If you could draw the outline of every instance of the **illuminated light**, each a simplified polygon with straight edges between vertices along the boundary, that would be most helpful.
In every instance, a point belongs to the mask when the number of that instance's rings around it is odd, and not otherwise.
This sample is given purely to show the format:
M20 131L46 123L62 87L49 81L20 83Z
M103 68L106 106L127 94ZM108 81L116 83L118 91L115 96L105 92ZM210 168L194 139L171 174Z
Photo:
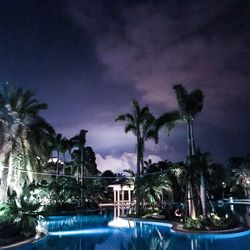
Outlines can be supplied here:
M172 226L172 224L163 222L145 222L143 221L144 224L149 224L157 226L161 226L171 228Z
M54 163L64 164L64 162L63 161L56 157L53 157L49 159L48 162L51 163L51 162Z
M250 230L243 231L239 232L235 232L221 233L196 233L178 232L171 229L171 233L179 235L185 235L192 238L205 239L226 239L237 238L250 235Z
M90 235L97 234L112 233L113 231L113 229L109 228L100 228L96 229L90 229L78 230L62 231L54 232L50 232L49 235L54 236L59 236L76 235Z
M117 218L113 220L108 223L108 226L116 228L134 228L135 226L135 221L133 221L125 219L118 217Z

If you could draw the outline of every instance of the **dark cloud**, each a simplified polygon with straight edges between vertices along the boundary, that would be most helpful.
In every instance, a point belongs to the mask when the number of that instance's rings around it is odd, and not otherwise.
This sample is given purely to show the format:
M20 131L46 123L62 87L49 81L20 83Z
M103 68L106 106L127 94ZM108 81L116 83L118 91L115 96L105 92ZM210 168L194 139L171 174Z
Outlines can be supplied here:
M22 1L14 0L0 2L1 43L0 50L0 81L19 85L36 90L39 100L49 103L49 110L44 114L57 130L70 137L83 127L89 130L88 138L90 144L100 153L110 155L121 155L125 152L134 152L135 147L133 137L124 135L122 124L116 124L114 120L118 114L130 111L131 99L136 98L142 105L147 104L156 115L178 108L172 85L176 83L183 83L188 89L201 88L205 95L204 111L196 118L195 129L197 142L203 150L211 151L218 159L224 160L230 155L247 153L250 145L248 140L250 115L249 95L250 91L249 76L250 50L249 44L250 38L250 2L241 0L218 0L214 1L148 0L64 0ZM184 159L186 154L186 128L180 125L168 137L161 131L161 144L155 147L151 142L147 146L147 153L152 154L159 154L162 159L168 158L172 160Z
M204 114L199 120L202 125L197 128L204 131L202 134L205 141L208 136L207 132L220 134L224 134L222 138L218 136L220 147L231 153L236 148L226 142L225 133L229 141L232 135L240 126L241 130L233 144L239 141L238 146L244 141L239 138L245 138L245 133L249 133L248 125L249 119L249 73L248 69L250 52L248 44L250 37L249 29L250 19L248 13L250 6L248 1L192 1L183 4L183 1L160 1L157 5L149 2L137 3L131 6L126 5L121 8L112 8L113 16L105 9L109 6L98 0L98 9L93 9L88 1L76 1L84 6L85 11L81 12L79 8L75 19L86 29L85 21L87 8L93 10L88 12L88 25L95 25L100 32L94 35L97 57L107 68L108 75L119 84L128 84L136 88L141 94L141 99L151 105L164 105L168 109L176 109L176 100L171 86L176 83L183 83L190 90L194 88L201 88L205 94ZM206 143L202 143L207 150ZM210 126L216 130L211 131ZM224 149L226 144L229 149Z

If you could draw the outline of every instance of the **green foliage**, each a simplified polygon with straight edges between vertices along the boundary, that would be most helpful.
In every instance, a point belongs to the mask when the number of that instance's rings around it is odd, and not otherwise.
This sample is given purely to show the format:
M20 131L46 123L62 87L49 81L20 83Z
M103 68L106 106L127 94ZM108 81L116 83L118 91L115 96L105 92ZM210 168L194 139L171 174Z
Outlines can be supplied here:
M189 120L187 119L194 118L196 114L202 111L203 105L203 101L204 97L203 92L199 89L193 90L192 92L188 93L186 89L181 84L175 85L174 84L173 88L175 91L178 103L180 110L180 112L184 119Z
M31 199L38 203L42 205L44 211L49 212L65 210L73 210L73 207L79 205L81 194L81 185L77 183L76 179L71 178L67 178L62 176L63 177L58 177L49 183L45 181L41 183L36 185L34 184L30 185L31 193Z
M0 204L0 222L2 222L11 221L12 211L11 205L7 203L4 203Z
M140 196L141 198L145 200L146 204L154 208L154 207L161 204L161 200L163 196L167 197L172 200L172 191L169 180L168 179L166 174L152 173L152 174L141 177L135 186L135 194Z
M36 233L37 219L34 217L30 215L23 213L25 214L19 215L17 216L14 221L15 227L19 230L21 234L28 238L29 237L34 236Z
M28 201L25 197L21 197L20 201L13 199L8 203L5 203L0 205L0 224L2 224L4 228L8 227L13 228L16 232L16 233L21 235L25 237L25 238L30 237L35 235L36 231L37 219L37 215L36 211L39 209L40 205L36 203Z
M231 171L230 174L229 182L229 186L231 186L230 192L232 193L234 197L241 198L248 198L250 194L250 187L249 183L250 173L250 155L245 156L247 157L233 157L229 159L229 167Z
M203 228L202 219L202 217L198 217L195 219L193 219L189 217L186 220L185 224L184 222L184 227L185 229L194 230L199 230Z
M46 109L47 105L43 103L39 103L34 97L33 93L29 91L25 91L21 88L13 87L5 84L0 86L0 124L1 128L0 133L1 137L0 150L0 163L5 169L0 168L3 173L0 188L0 200L7 202L7 190L14 191L20 196L22 188L25 182L37 181L37 175L33 175L32 171L36 171L40 169L41 165L41 161L47 161L50 153L49 140L50 135L54 132L53 128L39 115L39 111Z
M207 218L206 217L205 223L209 229L214 229L214 230L218 229L220 230L233 228L237 226L238 224L238 222L236 218L231 218L221 217L214 213L210 213Z
M194 219L193 219L189 217L187 218L185 223L184 224L184 228L190 230L205 230L203 231L210 230L224 230L233 228L237 227L238 223L238 221L235 217L231 217L225 218L227 217L223 217L217 216L219 215L215 213L211 213L205 218L201 216Z

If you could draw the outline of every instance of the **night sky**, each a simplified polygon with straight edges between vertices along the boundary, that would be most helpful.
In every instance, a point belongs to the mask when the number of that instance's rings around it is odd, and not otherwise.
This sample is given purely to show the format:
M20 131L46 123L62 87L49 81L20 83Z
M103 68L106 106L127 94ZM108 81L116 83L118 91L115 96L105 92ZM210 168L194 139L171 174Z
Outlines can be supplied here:
M244 155L250 152L250 10L250 1L232 0L189 1L173 0L128 0L0 0L0 82L18 86L35 91L37 99L48 104L50 108L42 114L54 128L65 136L70 137L78 133L80 129L88 129L87 144L92 146L97 155L98 169L102 171L111 167L115 172L135 166L135 139L133 135L124 133L124 123L115 123L115 118L120 114L131 112L131 99L137 99L141 105L148 105L155 116L177 109L177 102L172 88L173 84L182 83L189 91L199 87L205 94L204 108L195 121L195 132L196 142L203 151L209 151L215 160L226 163L229 156ZM179 161L184 160L187 153L186 125L178 125L168 137L163 129L160 134L160 143L156 146L152 141L146 145L146 158Z

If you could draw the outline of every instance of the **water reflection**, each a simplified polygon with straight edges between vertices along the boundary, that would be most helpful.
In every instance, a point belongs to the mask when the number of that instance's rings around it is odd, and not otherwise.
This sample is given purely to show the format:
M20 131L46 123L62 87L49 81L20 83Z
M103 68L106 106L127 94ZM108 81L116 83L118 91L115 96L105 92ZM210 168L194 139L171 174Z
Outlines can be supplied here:
M126 223L130 226L117 228L108 226L108 222L112 219L108 217L102 216L73 216L69 217L50 217L46 223L49 231L55 234L49 236L37 246L30 245L21 249L44 250L50 249L57 250L129 250L224 250L228 249L239 250L250 250L250 232L246 233L238 233L233 235L221 235L197 234L190 234L178 233L171 231L170 227L160 223L152 223L139 221L131 223ZM62 230L65 234L61 234Z

